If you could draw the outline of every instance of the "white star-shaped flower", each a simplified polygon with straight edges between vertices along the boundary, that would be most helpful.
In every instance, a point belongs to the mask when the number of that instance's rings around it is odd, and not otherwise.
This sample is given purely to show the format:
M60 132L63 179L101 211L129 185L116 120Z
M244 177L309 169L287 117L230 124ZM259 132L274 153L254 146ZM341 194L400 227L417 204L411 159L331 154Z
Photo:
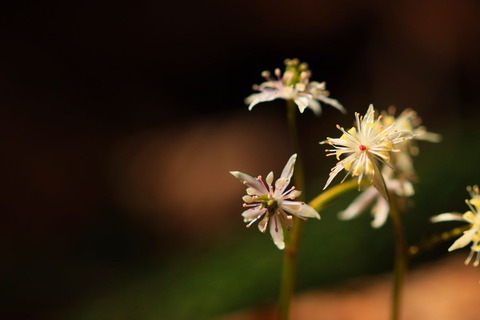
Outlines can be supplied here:
M358 176L359 185L366 175L384 198L388 198L385 184L379 166L379 161L388 164L390 161L390 153L400 151L393 147L406 139L411 139L414 135L409 131L400 131L396 129L394 123L387 127L383 126L379 119L375 119L375 111L372 104L370 105L364 117L355 112L356 122L356 126L346 131L341 127L337 125L337 128L344 134L339 138L328 138L321 144L329 144L335 148L326 150L328 156L335 156L339 161L331 171L324 190L341 170L346 170L347 174L345 178L350 174L354 177ZM340 160L342 155L347 155L344 159Z
M283 231L283 225L289 231L293 225L292 215L302 218L315 218L320 219L319 215L313 208L301 201L292 201L302 193L293 187L286 189L292 177L297 154L293 154L289 159L280 177L273 187L274 176L272 171L267 176L264 183L261 176L254 178L247 174L236 171L230 171L231 174L247 186L246 193L248 194L243 197L244 202L244 207L249 208L242 213L245 222L248 222L247 227L250 227L254 222L259 221L258 225L260 232L265 232L269 223L270 233L275 244L280 249L284 249L285 245Z
M451 251L462 248L471 243L471 250L469 255L465 261L465 264L469 264L476 252L476 258L473 264L476 268L480 263L480 194L478 186L475 186L467 188L471 196L471 200L465 200L470 210L463 214L457 213L446 213L440 214L431 218L431 222L452 221L461 221L470 223L470 228L464 232L462 236L454 242L452 246L447 251Z
M409 197L414 195L413 183L417 181L413 163L413 156L417 155L419 150L415 140L422 140L432 142L439 142L441 138L438 134L427 132L416 112L411 109L406 109L397 117L395 117L395 108L391 106L387 112L383 112L380 121L385 128L393 124L396 131L407 131L412 133L412 138L399 143L395 147L398 151L391 154L389 166L383 166L382 173L388 191L395 194L400 197ZM370 187L365 190L343 211L338 214L340 218L346 220L354 218L371 206L372 206L371 212L374 218L371 224L373 228L378 228L384 225L390 210L388 202L379 193L374 187Z
M297 59L285 60L286 70L282 75L280 69L274 69L275 78L271 76L270 72L266 71L262 72L262 76L267 80L259 85L254 85L253 89L261 92L255 93L246 98L245 102L249 105L248 109L250 110L259 103L271 101L276 99L293 100L302 114L308 106L317 115L321 114L321 106L319 101L330 105L345 113L345 108L336 100L328 97L329 93L326 89L326 82L309 82L311 74L306 63L300 63Z

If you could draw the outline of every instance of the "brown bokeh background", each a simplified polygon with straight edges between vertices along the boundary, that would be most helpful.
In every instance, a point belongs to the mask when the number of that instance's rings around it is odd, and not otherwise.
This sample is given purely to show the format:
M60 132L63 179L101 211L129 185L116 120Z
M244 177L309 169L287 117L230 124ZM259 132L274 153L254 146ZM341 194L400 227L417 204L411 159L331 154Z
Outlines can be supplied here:
M431 212L461 210L465 184L479 183L480 173L476 167L467 168L477 160L480 53L479 34L480 3L473 0L451 1L302 1L245 1L169 2L148 1L124 4L116 2L12 3L6 5L1 18L0 89L0 124L2 148L2 182L0 238L2 314L10 319L45 319L80 308L78 302L103 296L100 292L121 288L132 267L140 275L144 266L162 266L182 256L205 251L244 229L239 216L242 188L226 172L237 169L251 174L279 172L291 152L281 102L260 105L248 113L242 100L251 92L251 84L261 82L260 71L281 66L283 59L297 57L310 64L314 80L326 81L333 98L339 99L350 112L346 117L326 105L322 118L316 118L308 109L299 121L303 147L309 154L307 164L314 186L323 184L329 167L317 142L335 133L334 124L350 125L354 111L363 112L371 102L381 110L392 104L417 110L430 130L443 134L445 143L424 154L423 166L437 172L423 178L433 186L444 184L438 204L445 204L451 196L451 208L432 208ZM430 189L427 196L434 197L437 190ZM242 307L256 304L244 302Z

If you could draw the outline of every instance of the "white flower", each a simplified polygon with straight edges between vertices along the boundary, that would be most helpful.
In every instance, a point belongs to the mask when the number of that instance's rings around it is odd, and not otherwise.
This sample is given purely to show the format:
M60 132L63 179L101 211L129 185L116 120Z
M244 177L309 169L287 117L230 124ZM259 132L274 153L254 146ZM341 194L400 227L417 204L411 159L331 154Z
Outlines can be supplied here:
M324 189L328 186L337 174L344 169L348 172L345 178L350 174L354 177L358 176L359 186L365 175L366 175L385 199L388 199L385 184L378 163L379 161L388 164L390 161L390 153L400 151L394 148L395 145L414 136L410 131L402 131L396 130L393 123L387 127L383 126L379 119L375 119L375 110L371 104L363 118L357 113L355 113L357 128L353 127L346 132L343 128L337 125L337 128L344 134L339 138L327 138L322 144L326 143L332 145L335 149L327 149L327 156L335 155L339 161L331 171ZM344 154L348 156L340 161L340 158Z
M476 252L476 258L473 264L476 268L480 263L480 194L478 186L472 186L467 188L471 196L471 200L465 200L471 211L466 211L463 215L459 213L446 213L440 214L431 218L431 222L452 221L462 221L470 223L470 228L464 232L462 236L454 242L452 246L447 251L452 251L464 247L471 242L472 244L470 248L471 251L464 264L469 264Z
M236 171L229 172L247 186L246 193L248 194L243 197L245 203L244 207L249 208L242 213L244 221L248 223L247 227L250 227L255 221L259 221L258 225L260 232L265 232L270 221L270 232L274 242L279 249L284 249L283 225L289 231L293 225L292 214L301 218L315 218L320 219L319 214L311 207L303 202L292 200L300 196L301 192L292 187L287 189L292 176L297 155L293 154L290 158L282 172L280 177L272 187L274 178L273 171L268 174L264 183L261 176L254 178L246 174Z
M306 63L300 63L297 59L289 60L285 60L286 70L282 76L280 69L275 69L274 73L276 78L272 77L269 71L262 72L262 75L267 81L259 85L254 85L253 89L261 92L250 95L244 101L249 105L248 109L250 110L258 103L271 101L278 98L286 100L293 100L298 107L301 113L308 107L318 116L321 112L321 106L319 101L329 104L341 111L345 112L343 106L336 100L328 97L329 93L326 89L326 82L308 82L311 74Z
M421 140L433 142L440 142L440 135L426 131L425 127L421 126L421 121L416 112L410 109L406 109L397 117L394 116L395 112L395 108L391 106L387 112L383 112L380 121L386 128L393 124L393 128L398 131L408 131L412 133L412 138L399 143L395 147L398 152L391 153L390 166L384 166L382 170L383 177L388 191L393 193L400 197L409 197L414 195L413 183L416 179L412 156L418 155L418 148L414 140ZM375 228L381 227L385 222L389 213L389 204L378 192L374 187L369 187L364 191L343 211L338 214L340 218L346 220L354 218L373 204L371 212L374 218L371 224Z
M426 131L425 127L421 125L422 121L414 110L410 109L406 109L397 117L394 116L395 112L395 107L391 106L387 112L382 112L382 118L381 120L384 126L388 126L394 124L394 129L401 131L410 131L413 135L412 139L404 141L395 147L400 151L395 154L392 160L396 175L403 179L407 179L412 183L416 178L412 156L418 155L419 149L415 141L416 140L435 142L440 142L441 136L438 134Z
M372 228L378 228L384 225L388 217L389 211L389 205L386 199L372 186L365 190L344 210L339 213L340 219L347 220L354 218L364 211L373 204L371 211L371 213L374 218L371 223ZM409 197L413 195L414 191L412 183L407 180L402 180L390 178L391 174L393 171L390 167L386 166L383 170L383 175L386 186L389 191L394 193L398 196Z

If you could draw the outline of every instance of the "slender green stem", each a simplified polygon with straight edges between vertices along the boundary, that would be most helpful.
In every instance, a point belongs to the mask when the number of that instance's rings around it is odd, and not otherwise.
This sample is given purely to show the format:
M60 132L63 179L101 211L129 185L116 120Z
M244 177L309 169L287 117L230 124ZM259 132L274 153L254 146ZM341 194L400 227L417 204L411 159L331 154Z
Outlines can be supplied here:
M298 251L301 232L303 228L303 221L294 215L293 227L290 234L286 240L286 247L284 251L283 267L281 279L279 302L279 318L282 320L289 320L290 305L291 299L293 295L295 284ZM294 173L294 183L297 189L302 191L302 196L298 199L302 202L305 198L305 185L304 176L303 159L300 150L297 128L297 118L296 120L297 107L293 100L287 100L287 119L289 131L293 145L294 151L297 155Z
M400 316L401 302L404 279L407 267L407 261L408 257L407 252L407 245L403 223L401 219L397 201L397 197L393 193L389 193L389 197L390 215L392 222L394 232L395 244L395 253L394 272L392 296L391 315L391 320L398 320Z

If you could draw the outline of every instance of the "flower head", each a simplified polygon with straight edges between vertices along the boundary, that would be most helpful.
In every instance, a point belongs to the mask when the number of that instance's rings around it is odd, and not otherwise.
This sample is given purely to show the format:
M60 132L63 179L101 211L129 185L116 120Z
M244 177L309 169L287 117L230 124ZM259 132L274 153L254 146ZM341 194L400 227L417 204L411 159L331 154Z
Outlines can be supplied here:
M236 171L229 172L245 185L247 194L243 197L244 203L244 207L249 208L242 213L245 222L248 222L247 227L250 227L254 222L259 221L258 225L260 232L265 232L269 223L270 232L273 240L279 249L285 248L283 232L283 226L289 231L293 225L292 214L301 218L320 218L319 214L311 207L303 202L293 200L302 194L293 187L287 189L292 176L296 159L296 153L289 159L280 177L273 186L274 176L272 171L267 176L264 183L261 176L254 178L244 173Z
M329 93L326 89L326 82L309 82L311 74L306 63L300 63L298 59L285 60L286 69L282 76L280 69L275 69L274 73L275 77L272 77L269 71L262 72L262 76L267 80L259 85L254 85L253 89L261 92L255 93L246 98L245 101L249 106L250 111L256 104L274 100L278 98L286 100L293 100L298 107L301 113L308 107L318 116L321 112L321 107L319 101L329 104L341 111L345 112L343 106L336 100L328 97Z
M466 230L460 238L456 240L448 250L451 251L464 247L471 242L472 244L470 248L471 251L464 264L469 264L476 252L476 258L473 265L477 267L480 263L480 194L478 186L474 186L472 187L467 187L471 197L471 199L467 199L466 202L470 210L463 214L457 213L446 213L440 214L431 218L431 222L452 221L462 221L470 223L470 228Z
M395 108L391 106L387 112L382 112L382 116L379 120L385 128L393 124L394 130L406 132L411 132L412 138L394 145L397 152L391 153L391 157L389 166L383 166L382 173L387 190L397 196L406 198L414 195L413 183L417 180L413 164L413 156L417 155L419 150L415 140L421 140L433 142L440 142L440 137L438 134L427 132L416 112L411 109L406 109L397 117L395 117ZM370 187L365 190L343 211L339 212L339 218L347 220L355 217L372 205L371 212L374 218L371 224L375 228L381 227L385 223L390 209L387 201L374 187Z
M386 187L379 167L378 162L389 163L391 152L398 152L398 149L394 149L394 145L398 144L406 139L411 139L414 135L409 131L396 129L393 124L386 127L380 121L381 118L375 119L375 111L372 104L370 105L364 117L355 112L356 122L356 127L353 127L347 131L343 128L337 125L337 128L344 134L339 138L330 138L320 143L329 144L335 149L327 149L327 156L335 155L339 161L331 171L330 176L324 188L328 186L337 174L344 169L347 171L347 175L358 176L359 185L366 175L386 200L387 198ZM346 157L340 160L341 155L346 155Z

